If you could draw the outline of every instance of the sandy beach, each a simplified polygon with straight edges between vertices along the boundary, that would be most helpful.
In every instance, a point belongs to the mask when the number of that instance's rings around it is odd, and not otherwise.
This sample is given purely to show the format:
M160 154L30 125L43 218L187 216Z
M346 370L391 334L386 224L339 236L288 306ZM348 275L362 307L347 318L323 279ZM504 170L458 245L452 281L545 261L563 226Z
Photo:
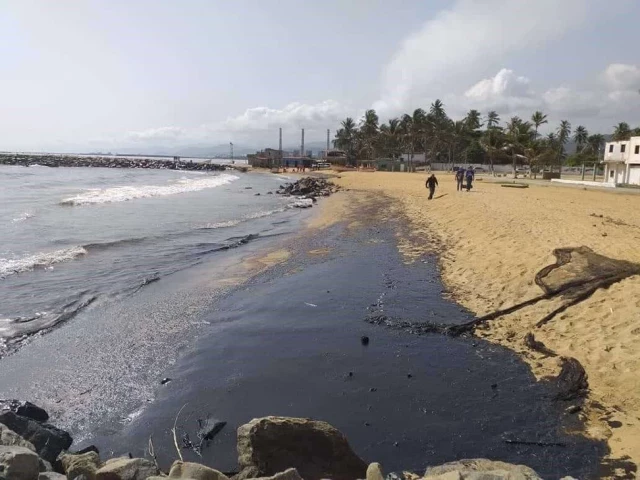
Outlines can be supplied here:
M525 189L506 188L479 177L471 192L457 192L453 174L438 173L439 186L434 200L428 201L424 174L343 172L337 183L351 191L329 199L335 208L315 223L328 222L345 207L345 199L355 191L379 192L389 198L391 215L393 211L405 213L412 232L400 240L400 248L407 262L435 249L440 253L440 263L443 279L450 295L478 316L519 303L542 293L534 281L535 273L556 261L552 253L555 248L587 246L597 253L611 258L640 263L640 195L574 188L534 185ZM486 327L476 331L478 335L513 349L527 361L538 378L559 373L559 360L530 350L524 343L524 336L531 332L550 349L562 356L574 357L584 366L589 378L590 391L585 410L581 413L587 424L587 434L595 438L607 440L611 450L609 458L613 460L629 459L636 464L640 461L640 380L637 375L640 364L640 294L640 277L635 276L595 292L591 297L560 314L542 328L534 325L557 305L552 301L543 301L488 323Z

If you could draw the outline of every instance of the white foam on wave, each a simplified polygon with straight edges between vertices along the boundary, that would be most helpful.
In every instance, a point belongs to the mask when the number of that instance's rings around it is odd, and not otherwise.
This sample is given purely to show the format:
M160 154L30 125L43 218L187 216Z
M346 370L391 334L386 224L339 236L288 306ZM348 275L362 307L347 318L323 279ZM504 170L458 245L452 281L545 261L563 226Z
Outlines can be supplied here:
M293 197L288 203L281 207L270 210L264 210L251 213L245 215L240 219L226 221L214 223L208 223L198 227L198 229L211 229L228 228L236 226L248 221L258 219L285 212L286 210L296 208L307 208L312 207L313 203L312 199L302 198L297 198Z
M236 226L240 224L242 220L229 220L231 221L227 221L215 223L208 223L198 228L201 229L211 229L228 228Z
M13 223L23 222L24 221L35 216L34 214L27 212L20 214L19 216L13 219L12 220Z
M33 270L36 268L52 268L52 265L71 260L88 253L83 247L76 246L68 249L64 249L51 252L40 252L32 255L28 255L15 259L10 259L0 258L0 279L8 276Z
M191 192L195 192L228 184L240 178L238 176L225 174L203 178L198 178L194 179L182 178L174 182L167 185L122 186L103 189L90 189L76 196L65 199L60 203L64 205L87 205L127 201L136 199L179 194Z

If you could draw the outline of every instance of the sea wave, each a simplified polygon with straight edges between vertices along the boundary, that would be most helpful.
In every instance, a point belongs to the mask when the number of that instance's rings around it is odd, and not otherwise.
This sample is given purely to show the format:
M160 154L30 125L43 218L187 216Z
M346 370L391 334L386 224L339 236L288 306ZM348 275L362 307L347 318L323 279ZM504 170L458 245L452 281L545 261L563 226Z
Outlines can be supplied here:
M228 184L240 178L238 176L226 174L222 174L205 178L198 178L194 179L184 178L167 185L120 186L103 189L91 189L73 197L62 200L60 204L75 206L119 202L143 198L172 195L183 193L194 192L217 187Z
M14 223L22 222L30 218L34 217L34 214L32 213L26 212L19 215L19 216L11 220Z
M59 250L51 252L41 252L31 255L24 256L16 259L10 259L0 258L0 279L4 278L10 275L31 271L37 268L46 268L55 264L71 260L88 253L83 247L77 246L71 248Z

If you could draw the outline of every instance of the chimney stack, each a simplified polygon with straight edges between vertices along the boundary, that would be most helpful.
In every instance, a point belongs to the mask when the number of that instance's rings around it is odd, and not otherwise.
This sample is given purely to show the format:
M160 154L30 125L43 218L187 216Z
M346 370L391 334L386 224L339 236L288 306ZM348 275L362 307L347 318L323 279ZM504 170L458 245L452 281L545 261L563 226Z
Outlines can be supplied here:
M327 140L326 144L327 156L330 148L330 129L327 129Z
M300 155L303 157L305 156L304 143L304 128L302 128L301 131L301 151Z

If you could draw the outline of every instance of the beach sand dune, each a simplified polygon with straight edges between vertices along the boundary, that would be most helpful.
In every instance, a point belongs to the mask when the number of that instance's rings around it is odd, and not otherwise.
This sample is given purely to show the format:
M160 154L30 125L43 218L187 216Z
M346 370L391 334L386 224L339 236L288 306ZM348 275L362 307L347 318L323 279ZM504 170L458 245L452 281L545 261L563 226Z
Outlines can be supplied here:
M596 190L534 185L525 189L504 188L490 181L476 181L471 192L456 192L453 174L438 173L439 186L434 200L428 201L424 174L348 172L342 174L337 183L348 189L382 193L408 218L411 232L399 240L400 248L408 261L436 248L440 254L442 275L449 292L458 302L478 315L483 315L535 297L543 293L534 280L538 271L556 261L552 251L557 248L587 246L598 254L617 259L640 263L640 195ZM559 300L543 301L491 322L476 334L520 352L539 378L558 373L559 359L533 352L524 345L524 336L530 332L557 354L577 358L589 375L590 393L585 416L590 436L608 439L612 459L630 458L636 465L640 460L640 330L640 276L632 276L606 289L601 289L584 301L568 309L540 328L534 325L559 305Z

